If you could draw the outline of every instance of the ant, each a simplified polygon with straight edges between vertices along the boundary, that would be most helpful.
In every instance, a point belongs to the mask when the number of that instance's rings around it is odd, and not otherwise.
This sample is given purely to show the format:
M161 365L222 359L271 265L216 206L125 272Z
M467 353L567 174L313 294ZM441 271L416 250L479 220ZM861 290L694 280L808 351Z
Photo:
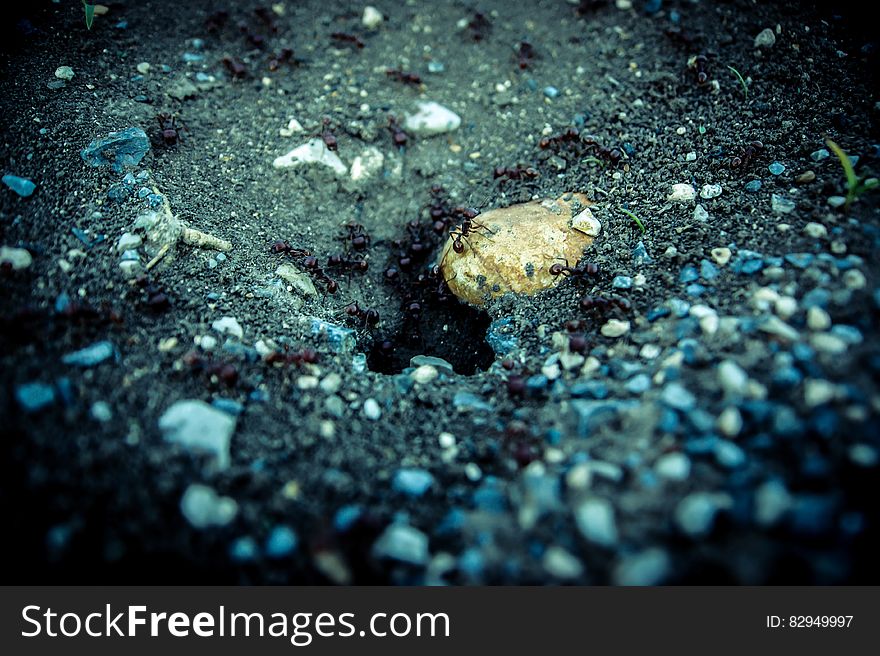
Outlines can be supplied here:
M729 163L730 168L747 167L757 155L764 150L763 142L755 140L748 144L741 152L738 156L732 157Z
M395 69L389 69L385 72L387 76L405 84L416 86L421 85L422 81L420 77L416 74Z
M483 12L476 11L467 26L471 33L471 38L476 42L483 40L491 30L491 23Z
M580 134L578 129L570 126L566 131L560 134L549 137L543 137L539 142L539 146L541 149L556 148L564 144L571 143L580 143Z
M507 167L499 166L494 169L493 176L494 179L503 178L509 180L533 179L539 177L539 173L535 168L518 165L514 167Z
M517 63L520 69L525 69L530 67L532 60L536 58L537 55L533 46L530 42L525 41L521 41L516 49Z
M479 230L484 230L492 234L495 234L487 227L473 220L480 214L479 210L472 208L456 207L452 212L453 216L462 216L462 221L457 228L450 231L450 236L454 237L452 249L458 254L464 253L464 243L470 233Z
M697 84L701 86L705 85L709 80L708 69L708 58L704 55L698 55L688 60L688 67L693 69L695 71Z
M341 43L354 45L358 49L363 49L365 46L364 42L359 38L352 34L341 32L335 32L330 35L332 39Z
M227 70L234 79L244 79L247 75L247 68L243 62L236 58L227 56L223 58L222 63Z
M631 303L627 300L622 298L614 297L584 295L579 301L580 308L585 312L590 312L594 311L601 315L607 314L611 309L615 307L625 312L631 310Z
M379 313L375 309L367 308L361 308L357 302L353 302L345 307L345 311L349 316L354 317L360 320L366 325L372 327L379 323L380 317Z
M302 249L291 246L286 240L279 240L271 244L270 251L275 254L279 254L283 253L292 256L308 256L312 253L306 249Z
M265 363L272 364L278 363L285 364L316 364L319 360L319 355L314 349L307 347L297 351L288 352L288 346L284 345L284 351L274 351L265 355L263 359Z
M350 222L345 226L348 228L349 234L342 239L347 239L354 250L361 251L366 250L370 244L370 238L361 224Z
M269 70L273 72L279 69L282 64L293 61L294 50L290 48L284 48L270 60L268 66Z
M347 259L341 254L335 254L328 256L327 267L342 268L354 271L365 272L368 268L368 262L364 259L359 258Z
M320 136L328 150L335 152L338 150L338 144L336 136L333 133L330 128L331 120L329 117L323 117L322 124L323 130Z
M303 259L302 266L309 270L325 284L328 293L333 294L338 290L338 283L327 275L320 266L316 257L311 254Z
M185 128L182 122L178 126L178 119L173 115L166 113L160 113L155 117L160 127L160 133L164 143L167 146L172 146L178 144L182 139L182 132Z
M573 276L581 280L589 276L596 276L599 272L599 266L594 263L586 263L580 267L570 267L566 261L565 265L558 262L552 264L549 268L549 273L555 277L562 275L568 277Z
M391 133L394 145L399 148L406 147L408 140L408 135L400 126L395 116L389 114L388 121L388 128Z

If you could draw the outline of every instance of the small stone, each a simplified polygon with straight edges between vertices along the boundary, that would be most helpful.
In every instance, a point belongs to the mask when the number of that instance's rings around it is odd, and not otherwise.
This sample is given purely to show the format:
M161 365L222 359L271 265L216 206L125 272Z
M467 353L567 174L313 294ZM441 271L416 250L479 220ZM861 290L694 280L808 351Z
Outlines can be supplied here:
M865 275L857 269L852 269L845 272L842 277L846 288L852 290L860 290L866 288L867 282Z
M868 444L861 443L854 444L849 448L848 453L850 460L854 463L862 467L869 468L875 467L878 463L878 453L876 449Z
M364 9L361 20L362 25L369 30L373 30L378 28L384 20L383 14L376 8L368 4Z
M774 32L771 28L765 28L754 38L754 48L771 48L776 42L776 36Z
M434 484L434 478L432 474L424 469L416 468L402 468L397 471L392 482L392 490L414 497L419 497L424 495Z
M600 234L602 226L598 219L595 218L590 208L586 208L571 219L571 228L592 237L596 237Z
M591 498L580 504L575 511L575 519L577 527L586 540L604 547L613 547L618 541L618 535L613 506L607 500L598 498Z
M690 476L691 466L691 462L686 454L679 452L673 452L661 456L654 465L655 472L662 478L674 481L684 481Z
M10 174L6 174L2 178L3 183L21 197L28 197L32 195L37 185L29 179Z
M82 367L91 367L101 363L115 355L115 348L111 342L107 341L101 341L80 350L67 354L62 357L62 362L65 364Z
M713 527L716 516L720 510L732 507L732 500L729 495L723 493L695 492L683 498L676 508L674 514L676 523L683 533L694 538L704 537L710 533Z
M328 148L322 139L315 138L274 159L272 164L276 168L295 168L307 165L318 165L331 169L337 176L347 176L348 169L336 153Z
M38 382L32 382L20 385L15 388L15 398L19 405L25 413L32 413L37 412L51 405L55 400L55 391L53 387L44 383Z
M810 156L813 161L816 162L822 161L830 156L830 152L823 148L816 151L812 152Z
M350 177L353 182L360 182L369 180L377 176L382 170L385 159L383 153L374 147L370 146L363 150L360 154L356 156L352 162L350 172Z
M814 222L808 222L804 227L804 233L809 237L816 239L825 239L828 235L827 228L822 224Z
M686 412L692 410L696 407L696 397L682 385L677 382L673 382L666 385L661 394L661 401L668 407Z
M720 433L726 437L731 438L736 437L741 432L743 425L742 417L740 411L734 406L729 406L720 413L716 421L716 426Z
M810 337L810 344L815 350L821 353L831 355L841 355L847 351L848 347L847 343L838 336L831 333L819 332Z
M151 65L147 62L141 62L137 64L136 69L140 75L147 75L151 69Z
M704 199L712 199L717 197L721 195L722 191L722 187L717 184L707 184L702 187L700 193L700 197Z
M418 111L414 114L407 114L403 124L404 129L418 136L428 136L451 132L457 129L461 123L461 118L449 109L433 101L418 102Z
M796 177L795 182L799 184L807 184L815 181L816 177L815 172L811 170L807 170Z
M776 194L771 194L771 206L774 212L782 214L787 214L792 212L796 208L796 204L791 200Z
M616 289L631 289L633 282L632 277L620 275L613 278L612 283L612 287Z
M213 458L219 470L226 469L230 462L229 444L236 425L236 418L199 400L180 400L171 405L159 419L159 428L166 441L179 444L188 451L209 453Z
M648 343L643 345L640 351L640 356L647 360L652 360L656 358L660 355L662 351L661 347L655 344Z
M11 267L13 271L18 271L26 269L31 266L33 259L30 253L27 249L2 246L0 249L0 265L5 265Z
M434 367L426 364L418 367L411 373L411 377L417 384L426 384L431 382L437 378L439 374L438 370Z
M238 505L235 500L229 497L218 495L214 489L208 486L200 484L190 484L181 499L180 508L183 515L194 528L201 529L224 526L230 523L238 513Z
M583 566L579 559L561 547L553 545L545 550L542 562L545 571L550 575L558 579L565 580L569 580L578 579L583 573Z
M831 326L831 319L828 313L820 307L816 306L810 306L807 311L807 325L810 330L817 331L827 331Z
M628 333L630 329L630 322L616 319L611 319L603 325L600 331L603 336L614 338L620 337Z
M837 397L837 387L829 381L821 379L809 379L804 382L804 402L808 407L813 408L830 403Z
M309 276L302 272L295 266L289 263L283 263L276 268L275 273L278 277L290 284L296 292L306 297L313 297L318 295L317 289Z
M243 329L237 319L233 317L225 316L212 322L212 329L220 333L232 336L240 340L243 338Z
M298 120L294 118L290 118L288 124L285 128L280 128L279 131L280 136L285 137L290 137L296 134L304 132L304 128L303 127Z
M417 355L410 358L410 366L418 368L424 365L430 366L441 372L452 375L454 372L453 366L447 361L439 357L423 355Z
M765 318L763 322L759 325L759 329L763 332L780 338L787 341L796 341L799 337L798 331L774 315Z
M754 193L758 192L761 188L762 184L761 180L751 180L744 185L744 188L747 192Z
M105 401L97 401L90 407L90 416L98 422L105 423L111 420L113 415L110 405Z
M355 333L352 329L334 324L315 318L311 318L311 335L326 339L335 352L341 353L348 352L354 349L356 345Z
M138 235L126 231L119 239L116 246L117 252L122 252L138 248L142 243L142 238Z
M702 222L708 221L710 216L708 212L701 204L696 204L693 215L694 220Z
M74 78L75 74L73 70L70 66L61 66L56 69L54 74L56 78L66 81L70 81Z
M670 558L665 550L658 548L649 548L644 551L624 557L615 567L613 573L613 581L616 586L655 586L663 583L670 573L671 567Z
M297 534L292 527L285 525L279 525L274 527L267 537L265 544L264 551L267 557L273 559L280 559L288 557L296 551L299 543L299 539Z
M777 524L793 505L793 498L782 482L773 480L761 484L755 491L754 515L756 523L763 527L769 527Z
M828 205L833 208L839 208L845 205L847 199L842 196L835 195L828 197L827 202Z
M411 526L403 524L392 524L387 527L372 546L373 557L380 559L389 559L411 564L417 566L423 566L427 564L429 559L428 538L424 533Z
M696 191L692 185L686 184L674 184L672 187L672 193L667 198L668 201L673 202L689 202L694 200L696 196Z
M327 374L320 382L319 386L321 391L327 394L335 394L341 387L342 383L342 379L341 375L335 372Z
M138 165L150 149L150 140L142 128L132 127L121 131L109 133L107 137L96 139L91 142L80 153L83 160L92 167L109 165L115 172L120 173L126 168L131 168Z
M786 167L781 163L777 161L772 163L767 167L770 173L777 176L782 174L785 170Z
M372 421L378 421L381 417L381 410L377 401L372 398L368 398L363 405L363 413L366 418Z
M725 266L730 260L731 256L731 252L730 248L724 247L720 247L716 248L712 248L711 255L714 261L720 266Z
M740 398L744 397L748 389L749 377L746 371L735 362L731 360L727 360L720 362L717 368L717 373L718 381L727 398Z
M318 388L319 383L319 379L315 376L308 375L304 375L297 378L296 383L298 389L305 391L312 390Z

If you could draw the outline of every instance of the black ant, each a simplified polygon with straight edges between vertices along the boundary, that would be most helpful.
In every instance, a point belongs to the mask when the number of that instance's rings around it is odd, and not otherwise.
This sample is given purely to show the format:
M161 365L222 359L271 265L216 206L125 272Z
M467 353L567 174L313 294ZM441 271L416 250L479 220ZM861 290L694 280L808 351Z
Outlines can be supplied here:
M337 139L330 127L331 121L330 117L324 117L322 121L322 126L323 130L320 135L324 143L328 150L335 152L338 150L338 144Z
M479 230L483 230L492 233L490 229L474 220L480 213L478 209L459 207L452 210L453 216L461 216L462 220L458 227L450 231L450 236L454 238L452 248L458 254L463 253L465 248L464 244L467 240L467 236L472 232Z
M539 177L540 173L535 168L518 165L514 167L507 167L499 166L494 169L493 174L493 179L503 178L502 182L505 180L516 180L533 179Z
M763 143L760 141L753 141L745 147L738 156L733 156L728 164L732 168L747 167L758 154L763 151L764 147Z
M173 115L166 113L161 113L156 116L157 123L159 123L161 136L165 145L170 146L178 144L182 138L182 131L186 130L181 120L180 124L178 124L178 119Z
M226 56L222 61L223 65L234 79L244 79L247 75L247 68L244 63L236 58Z
M625 312L631 310L631 303L627 300L622 298L614 297L584 295L579 301L580 309L586 312L596 312L601 315L607 314L611 309L615 307Z
M270 246L270 251L275 254L287 254L291 256L307 256L311 255L311 252L307 250L294 247L288 242L283 240L277 240Z
M570 267L567 262L564 265L556 261L549 268L549 273L555 277L562 275L567 277L572 276L582 280L587 277L596 276L599 272L599 268L598 264L592 263L586 263L580 267Z
M520 69L525 69L529 67L532 61L537 55L532 44L526 41L522 41L518 44L517 51L517 64Z
M265 363L272 364L316 364L319 360L319 355L314 349L307 347L296 351L290 352L286 349L290 348L286 344L283 351L274 351L265 355L263 359Z
M370 238L361 224L351 222L346 225L348 229L349 233L344 239L348 240L350 245L354 250L361 251L366 250L370 244Z
M362 321L365 325L372 327L379 323L380 317L379 313L375 309L367 308L361 308L357 302L353 302L345 307L345 311L349 316L357 318Z
M269 70L273 72L279 69L282 64L294 61L293 57L294 53L293 49L289 48L283 48L277 55L273 56L268 65Z
M324 283L328 293L333 294L338 290L338 283L327 275L320 266L316 257L311 255L304 258L302 262L303 266L310 271Z
M327 267L347 269L352 271L363 272L368 270L368 263L365 259L359 258L348 259L340 254L336 254L328 256Z
M472 39L477 42L482 40L487 36L491 29L491 23L483 12L474 12L473 16L468 25L468 29L470 30Z
M409 72L402 71L397 69L387 69L385 73L389 77L405 84L416 86L421 85L422 81L419 75Z
M359 38L352 34L341 32L335 32L330 35L332 39L343 44L349 44L353 45L358 49L363 49L365 46L364 42Z
M395 116L389 114L388 121L388 129L392 136L392 140L395 146L399 148L406 147L408 140L408 135L400 126Z
M708 58L704 55L697 55L688 61L688 66L694 70L696 77L697 84L701 86L705 85L709 80L708 67Z

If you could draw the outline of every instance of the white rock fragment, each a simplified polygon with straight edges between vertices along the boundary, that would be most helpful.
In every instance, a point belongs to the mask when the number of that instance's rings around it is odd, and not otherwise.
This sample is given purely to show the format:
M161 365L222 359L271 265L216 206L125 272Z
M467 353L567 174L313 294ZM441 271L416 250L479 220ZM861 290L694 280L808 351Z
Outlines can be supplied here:
M716 311L708 306L701 304L693 306L690 310L690 315L698 319L703 333L710 335L714 335L718 330L720 324L720 320Z
M705 184L702 188L700 192L700 197L704 199L712 199L717 197L721 195L722 191L722 187L717 184Z
M159 428L166 441L179 444L188 451L209 453L213 458L219 470L226 469L230 462L229 442L237 424L234 417L199 400L180 400L171 405L159 419Z
M180 503L181 512L190 524L197 529L203 529L215 526L224 526L230 523L238 513L238 505L235 500L229 497L218 495L214 489L208 486L200 484L191 484L186 489Z
M56 69L54 74L56 78L63 80L68 81L72 80L75 75L73 69L69 66L61 66Z
M846 352L848 348L847 343L842 339L836 335L826 332L820 332L812 335L809 340L811 346L818 352L830 355L840 355Z
M552 544L545 552L542 561L543 566L546 572L557 579L568 580L579 578L583 572L583 565L575 556L563 548Z
M602 226L599 220L595 218L592 212L588 207L571 219L571 228L592 237L596 237L600 234Z
M693 217L695 221L706 222L709 218L709 213L701 204L697 204L694 210Z
M292 264L288 263L280 264L276 269L275 274L290 284L296 292L304 296L317 296L318 292L312 280Z
M384 17L380 11L371 5L367 5L364 9L362 16L361 22L364 27L371 30L378 28L382 24Z
M238 320L233 317L225 316L212 322L212 329L222 334L226 334L241 339L243 338L243 329Z
M447 108L433 101L418 102L418 111L414 114L407 114L404 121L404 129L418 136L427 136L445 133L456 130L461 125L461 119L458 115Z
M828 330L831 326L831 319L828 313L823 309L817 306L811 306L807 311L807 325L810 330L815 331L823 331Z
M714 261L720 266L725 266L730 260L732 254L730 248L724 247L720 247L716 248L712 248L711 255Z
M684 481L689 477L691 469L691 462L686 454L679 452L673 452L661 456L656 462L654 466L655 472L662 478L673 481Z
M793 498L783 483L775 480L761 484L755 491L755 522L761 526L770 527L777 523L793 505Z
M413 381L419 384L426 384L431 382L437 378L439 374L438 370L434 367L428 364L424 364L416 368L411 374Z
M376 421L381 418L381 410L377 401L372 398L367 398L363 405L363 413L366 418L372 421Z
M146 62L141 62L136 65L136 69L139 74L143 75L147 75L152 68L150 63Z
M294 168L306 165L320 165L331 169L336 175L343 176L347 175L348 169L336 153L328 149L323 140L315 138L295 148L286 154L276 158L273 162L274 168Z
M373 545L372 550L374 557L381 558L386 558L403 562L418 566L425 566L429 559L429 541L427 535L412 526L401 524L393 524L388 526Z
M774 32L771 28L766 28L757 35L754 40L754 48L770 48L776 43L776 36Z
M285 137L290 137L296 134L304 132L304 129L300 122L294 118L291 118L288 123L287 128L280 128L279 131L280 136Z
M761 331L787 341L796 341L799 337L799 332L776 316L769 316L759 327Z
M809 379L804 382L804 401L807 406L812 408L827 404L831 402L836 398L837 392L837 387L833 384L826 380L820 379Z
M137 249L142 243L142 238L138 235L128 232L121 235L117 243L116 248L117 252L123 252L132 249Z
M615 338L622 336L629 332L630 328L630 322L616 319L611 319L603 325L600 331L603 336Z
M804 233L811 238L820 239L825 239L828 235L827 227L822 224L815 222L808 222L804 227Z
M726 360L719 363L717 370L717 375L719 384L725 393L726 398L742 398L746 394L748 389L749 377L746 371L735 362L731 360Z
M624 586L652 586L661 584L668 575L671 568L671 561L667 552L660 548L654 547L636 554L624 557L616 566L613 573L613 581L615 585Z
M672 185L672 193L668 196L667 200L673 202L689 202L694 200L696 196L696 191L692 185L681 183Z
M4 246L0 247L0 264L9 265L16 271L26 269L31 266L33 259L30 253L26 249Z
M733 504L732 498L727 493L695 492L681 500L674 513L676 522L683 533L695 538L704 537L710 533L714 525L715 518L719 511L730 508Z
M575 519L578 529L587 540L601 546L610 547L614 546L618 540L618 533L614 516L614 511L611 503L604 499L594 498L584 501L575 511Z
M720 413L716 421L716 426L721 434L729 438L735 437L741 432L743 425L743 420L740 411L734 406L729 406Z
M371 146L362 151L352 162L350 170L350 177L353 182L358 182L369 179L380 173L384 165L384 154L376 148Z

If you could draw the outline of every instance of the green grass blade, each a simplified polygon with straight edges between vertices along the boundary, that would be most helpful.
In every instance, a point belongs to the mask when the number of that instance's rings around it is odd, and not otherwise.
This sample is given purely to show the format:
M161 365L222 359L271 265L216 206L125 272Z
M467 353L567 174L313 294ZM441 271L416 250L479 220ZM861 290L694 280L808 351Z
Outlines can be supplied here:
M830 139L826 139L826 144L834 153L840 161L845 173L848 188L847 205L855 198L856 192L859 182L858 178L854 170L852 163L847 155L840 146Z
M85 19L87 28L89 31L92 27L93 22L95 13L95 4L88 4L86 0L82 0L85 12Z
M637 215L630 211L622 207L617 208L630 217L634 221L644 235L646 233L646 229L643 222Z
M748 86L745 80L741 74L737 69L732 66L728 65L728 69L732 71L736 75L743 89L744 93L744 98L747 99L748 97Z

